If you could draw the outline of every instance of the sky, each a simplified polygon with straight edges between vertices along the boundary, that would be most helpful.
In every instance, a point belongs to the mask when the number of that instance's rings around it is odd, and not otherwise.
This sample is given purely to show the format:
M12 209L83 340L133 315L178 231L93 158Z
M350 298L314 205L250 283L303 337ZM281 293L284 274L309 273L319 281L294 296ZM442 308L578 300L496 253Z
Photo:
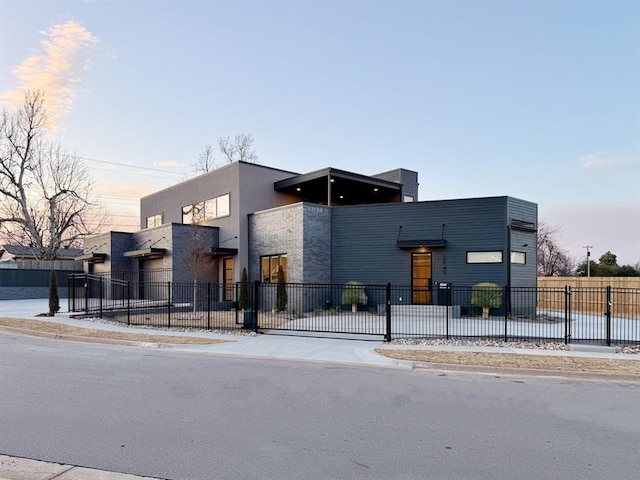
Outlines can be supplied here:
M419 172L419 201L508 195L538 203L540 221L556 229L557 243L579 261L584 259L588 244L595 259L609 250L617 255L619 265L640 262L640 2L633 0L225 0L119 0L0 0L0 104L9 109L27 88L45 91L52 135L84 158L116 230L136 230L140 197L182 181L207 144L215 145L221 135L252 134L259 164L302 173L330 167L371 175L400 167Z

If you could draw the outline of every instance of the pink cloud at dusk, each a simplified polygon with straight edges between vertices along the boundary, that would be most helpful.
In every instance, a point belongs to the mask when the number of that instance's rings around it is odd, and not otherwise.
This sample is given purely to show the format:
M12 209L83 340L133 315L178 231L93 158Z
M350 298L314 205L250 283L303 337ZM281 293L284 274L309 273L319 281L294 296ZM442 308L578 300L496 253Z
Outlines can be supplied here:
M77 87L81 80L82 74L88 69L89 59L89 53L92 45L98 41L85 27L73 21L69 21L51 26L46 32L42 32L45 38L41 43L42 51L28 57L12 70L18 82L18 88L2 93L2 99L11 105L20 105L24 99L25 90L39 90L44 92L44 100L50 128L56 128L57 121L68 113L72 108L77 95Z

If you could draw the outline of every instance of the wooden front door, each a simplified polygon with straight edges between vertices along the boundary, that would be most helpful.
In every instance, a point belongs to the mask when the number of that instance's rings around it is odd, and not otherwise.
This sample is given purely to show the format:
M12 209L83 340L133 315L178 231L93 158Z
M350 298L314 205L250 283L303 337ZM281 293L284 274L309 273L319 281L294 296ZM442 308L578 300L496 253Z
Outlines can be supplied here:
M431 253L412 253L412 304L431 304L431 284L432 262L432 257Z

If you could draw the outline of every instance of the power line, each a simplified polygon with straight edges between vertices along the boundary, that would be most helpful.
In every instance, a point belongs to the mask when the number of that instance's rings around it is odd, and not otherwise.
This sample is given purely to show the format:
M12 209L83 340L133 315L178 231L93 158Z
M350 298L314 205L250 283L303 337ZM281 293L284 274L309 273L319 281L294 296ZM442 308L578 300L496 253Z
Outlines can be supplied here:
M93 162L127 167L160 172L165 174L174 175L182 175L181 173L168 171L165 169L161 169L150 167L145 167L134 165L115 162L96 159L82 156L83 155L71 154L61 154L61 156L69 157L73 157L87 161Z
M178 173L166 172L165 171L165 176L154 175L146 174L134 173L132 172L128 173L124 172L123 174L125 175L130 174L134 174L138 176L145 177L159 178L166 179L166 175L179 175ZM111 172L113 173L113 169L90 167L94 170L106 171ZM143 167L132 167L135 168L145 168Z

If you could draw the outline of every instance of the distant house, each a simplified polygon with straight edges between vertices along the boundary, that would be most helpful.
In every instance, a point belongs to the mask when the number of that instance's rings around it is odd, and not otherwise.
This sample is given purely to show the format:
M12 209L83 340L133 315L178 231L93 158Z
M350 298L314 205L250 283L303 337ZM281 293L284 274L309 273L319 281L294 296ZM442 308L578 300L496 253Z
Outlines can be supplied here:
M39 252L36 248L28 246L14 245L5 244L0 246L0 262L18 262L26 260L39 260L40 257ZM59 248L56 253L56 260L75 260L75 258L82 254L82 249L72 248Z
M440 284L467 286L480 282L492 282L502 285L536 287L536 250L537 204L507 196L429 201L418 201L418 173L401 168L369 176L332 168L302 174L250 163L236 162L141 198L140 207L140 230L133 232L108 232L86 239L84 253L75 258L84 261L86 272L134 271L140 279L157 269L166 269L173 281L190 281L184 263L195 228L213 261L203 281L231 284L240 280L242 269L246 266L250 281L276 282L275 273L281 266L289 283L344 283L351 281L412 286L415 292L411 303L431 303L431 296L421 293L427 288Z
M62 248L57 251L56 260L40 260L38 251L32 247L5 244L0 246L0 300L34 298L47 298L50 278L50 271L54 269L57 273L58 285L58 291L61 297L65 296L68 289L64 288L69 274L83 272L83 262L74 259L82 254L82 250L75 248Z

